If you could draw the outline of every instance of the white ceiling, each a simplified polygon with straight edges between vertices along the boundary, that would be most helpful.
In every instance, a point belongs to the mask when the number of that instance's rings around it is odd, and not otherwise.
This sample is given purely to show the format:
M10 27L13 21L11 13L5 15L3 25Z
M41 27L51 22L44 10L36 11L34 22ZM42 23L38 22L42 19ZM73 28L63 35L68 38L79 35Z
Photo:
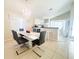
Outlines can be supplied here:
M10 8L12 10L19 12L23 14L24 13L28 13L24 10L29 9L27 10L31 11L32 16L36 18L41 18L50 16L60 13L70 10L73 0L6 0L5 2L8 7L5 8ZM51 9L51 10L50 11L50 9Z

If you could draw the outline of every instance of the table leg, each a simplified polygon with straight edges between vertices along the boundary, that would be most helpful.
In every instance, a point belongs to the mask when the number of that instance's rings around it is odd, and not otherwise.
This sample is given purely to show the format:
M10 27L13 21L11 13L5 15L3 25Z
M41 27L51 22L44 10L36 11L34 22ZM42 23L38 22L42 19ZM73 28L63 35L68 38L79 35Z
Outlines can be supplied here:
M29 48L32 48L32 43L33 42L29 41Z

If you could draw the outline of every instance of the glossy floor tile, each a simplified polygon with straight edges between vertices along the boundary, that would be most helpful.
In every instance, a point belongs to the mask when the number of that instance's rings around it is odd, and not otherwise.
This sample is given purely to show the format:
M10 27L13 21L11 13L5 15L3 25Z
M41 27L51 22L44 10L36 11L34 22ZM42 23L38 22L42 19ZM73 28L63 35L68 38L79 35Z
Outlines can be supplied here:
M74 59L74 57L73 53L74 55L73 51L74 47L73 49L73 43L75 42L71 41L47 41L43 44L40 46L41 50L37 48L37 46L34 47L30 49L25 49L27 50L23 53L19 55L17 55L15 51L16 51L15 47L16 43L15 41L9 41L5 42L5 49L4 47L5 53L5 59ZM32 51L34 50L35 51L40 55L42 56L40 57ZM43 51L42 52L42 50L43 50Z

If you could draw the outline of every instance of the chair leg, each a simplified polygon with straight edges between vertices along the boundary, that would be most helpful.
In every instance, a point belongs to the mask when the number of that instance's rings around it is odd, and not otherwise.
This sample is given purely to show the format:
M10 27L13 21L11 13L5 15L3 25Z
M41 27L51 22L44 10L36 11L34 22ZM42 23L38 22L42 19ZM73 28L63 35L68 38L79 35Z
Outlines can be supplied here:
M32 50L37 56L41 57L41 55L40 55L36 52L33 50Z
M32 50L37 56L41 57L41 55L36 52L37 51ZM42 52L46 52L44 50L37 46L37 48L41 50Z
M36 47L39 49L44 52L44 50L39 47Z
M16 52L17 56L18 55L23 53L27 50L25 50L19 53L18 52L17 50Z
M16 50L16 54L19 55L19 54Z
M21 46L20 44L18 48L22 48L26 47L29 48L25 45L27 44L21 44ZM16 49L16 53L17 55L21 54L26 51L27 50L25 50L19 53Z

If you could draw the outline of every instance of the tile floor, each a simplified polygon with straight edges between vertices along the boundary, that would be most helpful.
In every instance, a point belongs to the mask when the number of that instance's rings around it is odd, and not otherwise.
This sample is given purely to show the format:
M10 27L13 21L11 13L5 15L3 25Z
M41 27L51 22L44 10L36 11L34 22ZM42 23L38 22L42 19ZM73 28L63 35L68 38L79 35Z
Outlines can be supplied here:
M38 47L34 47L30 49L28 49L23 53L19 55L16 55L15 49L16 51L15 46L16 42L13 40L14 41L9 41L5 42L5 48L4 46L5 54L5 59L74 59L73 50L73 43L75 42L71 41L47 41L39 47L43 50L45 51L42 51L38 49L36 48ZM42 56L42 57L37 56L32 50L36 51L36 52Z

